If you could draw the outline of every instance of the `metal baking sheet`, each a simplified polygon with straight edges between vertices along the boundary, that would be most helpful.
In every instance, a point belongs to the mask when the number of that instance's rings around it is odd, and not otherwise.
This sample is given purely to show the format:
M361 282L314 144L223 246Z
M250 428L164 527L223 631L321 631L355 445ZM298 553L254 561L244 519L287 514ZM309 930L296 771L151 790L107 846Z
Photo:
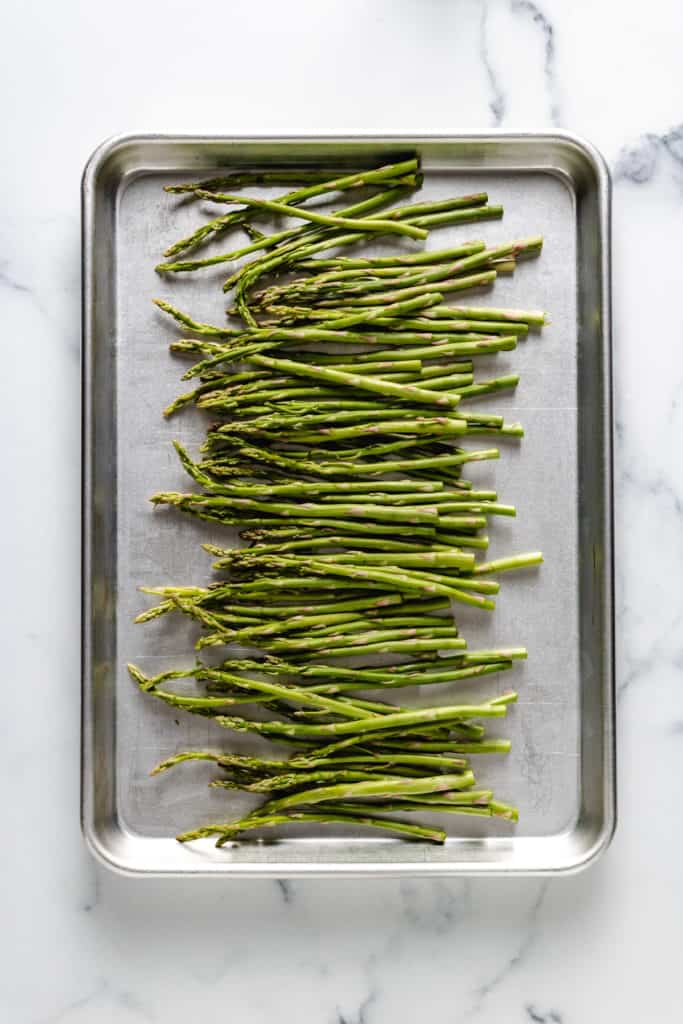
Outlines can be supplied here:
M115 138L94 152L83 178L83 411L83 829L88 844L103 863L119 871L140 874L287 876L563 872L583 867L608 845L615 825L613 685L609 178L603 161L589 145L568 135L279 139L145 136ZM488 405L525 424L524 442L507 444L499 462L474 464L468 476L518 507L518 518L492 524L490 555L541 548L546 559L543 569L506 578L494 615L468 609L457 616L471 647L524 643L531 657L512 671L471 686L440 687L436 699L475 698L515 686L521 698L498 728L514 742L508 758L481 757L477 776L520 809L520 824L444 815L450 836L442 849L330 826L216 848L210 842L180 846L173 837L177 831L244 810L245 796L207 789L208 767L195 763L152 780L147 773L156 761L186 747L244 747L249 741L142 696L127 678L127 661L153 671L192 660L193 626L170 616L143 627L131 623L146 603L136 589L140 583L205 581L210 570L198 542L226 539L226 533L150 507L147 498L154 490L188 487L169 442L175 436L192 446L202 437L202 418L192 410L164 422L160 410L178 392L181 364L169 355L166 343L178 333L150 302L160 295L199 318L219 323L225 309L219 287L226 268L161 280L152 270L163 249L198 223L198 206L164 194L161 185L246 166L370 166L413 150L420 153L425 174L421 200L484 190L505 207L504 220L440 229L426 244L439 247L475 236L491 242L541 233L546 237L543 255L496 282L494 304L548 309L553 323L495 361L501 373L519 369L522 381L515 394L496 395ZM467 301L491 304L487 294Z

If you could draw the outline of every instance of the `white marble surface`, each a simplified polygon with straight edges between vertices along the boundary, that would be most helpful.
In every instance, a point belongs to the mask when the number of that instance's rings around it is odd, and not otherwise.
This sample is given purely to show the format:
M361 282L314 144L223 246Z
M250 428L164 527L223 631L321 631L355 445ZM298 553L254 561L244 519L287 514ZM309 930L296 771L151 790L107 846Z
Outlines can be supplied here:
M682 342L680 241L683 236L683 7L675 0L651 0L647 5L563 0L375 0L201 3L120 0L118 4L5 0L0 12L2 117L0 287L5 355L0 383L4 452L2 624L6 651L0 765L2 824L0 1019L20 1024L180 1023L221 1017L257 1024L294 1020L301 1024L409 1024L422 1017L450 1022L578 1024L680 1021L680 959L683 942L683 829L677 811L683 750L683 594ZM107 135L135 129L222 132L436 131L549 128L555 125L586 135L602 149L614 170L614 264L617 427L617 513L620 827L610 851L592 870L564 880L388 881L194 883L129 881L97 872L83 846L78 827L79 723L79 175L88 153Z

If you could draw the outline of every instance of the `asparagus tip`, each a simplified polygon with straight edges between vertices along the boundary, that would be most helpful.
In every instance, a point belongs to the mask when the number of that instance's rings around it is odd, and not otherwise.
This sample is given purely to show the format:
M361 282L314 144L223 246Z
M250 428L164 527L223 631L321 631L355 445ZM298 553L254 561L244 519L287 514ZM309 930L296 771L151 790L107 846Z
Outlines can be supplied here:
M149 677L145 676L139 668L132 663L128 663L127 666L128 671L131 677L138 685L143 690L149 690L153 688L153 680Z

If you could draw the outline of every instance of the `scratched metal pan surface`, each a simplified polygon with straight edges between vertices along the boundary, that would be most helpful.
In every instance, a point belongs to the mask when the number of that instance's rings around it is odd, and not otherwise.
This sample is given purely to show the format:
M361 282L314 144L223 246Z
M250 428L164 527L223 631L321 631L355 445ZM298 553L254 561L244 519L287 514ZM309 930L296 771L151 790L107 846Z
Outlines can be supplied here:
M84 355L83 360L83 741L82 822L87 844L105 865L137 875L289 876L556 873L575 870L592 861L609 843L615 823L613 670L609 180L603 161L589 145L567 134L463 137L317 138L121 137L101 145L88 163L83 180ZM490 242L543 233L544 253L495 283L495 305L546 309L553 322L496 360L500 373L519 370L522 380L515 393L496 396L487 405L526 426L524 441L507 444L499 462L473 464L469 477L517 506L518 518L492 523L490 555L542 548L546 558L542 569L505 577L495 613L458 612L459 623L471 647L525 644L530 658L496 681L440 688L437 700L474 699L515 686L521 699L494 731L514 741L509 757L480 757L475 769L482 783L520 808L520 823L445 815L448 840L442 847L377 837L342 826L293 827L269 840L247 840L216 850L210 841L182 846L172 838L179 831L210 820L226 820L250 806L245 796L207 788L210 772L199 762L151 779L148 772L157 760L189 747L254 748L255 743L141 695L125 671L129 660L150 671L192 663L193 627L177 616L134 627L132 618L149 603L136 589L141 584L204 582L210 572L200 541L234 542L234 535L149 506L148 497L155 490L185 489L188 483L170 447L175 436L194 447L206 426L193 410L164 422L160 411L178 391L182 366L166 349L177 332L150 302L159 295L201 319L219 323L225 309L220 284L226 268L160 279L153 269L164 247L196 226L200 207L164 193L162 185L246 167L309 165L335 168L375 165L417 150L426 174L420 200L485 190L505 208L504 220L438 230L426 243L435 248L473 237ZM479 295L470 302L490 305L490 296Z

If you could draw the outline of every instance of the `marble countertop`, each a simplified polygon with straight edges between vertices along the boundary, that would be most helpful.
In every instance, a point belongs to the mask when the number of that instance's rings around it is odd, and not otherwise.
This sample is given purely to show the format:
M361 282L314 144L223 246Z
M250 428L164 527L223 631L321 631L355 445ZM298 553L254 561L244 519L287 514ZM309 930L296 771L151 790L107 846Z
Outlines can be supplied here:
M487 1024L581 1024L680 1021L679 960L683 945L682 827L676 811L683 749L682 631L683 479L679 440L683 429L681 319L671 308L681 288L680 240L683 235L683 7L674 0L653 0L645 7L608 0L450 0L305 0L189 4L171 0L115 5L6 0L0 18L3 134L0 278L5 356L0 388L4 443L3 535L6 539L2 621L6 644L0 778L3 811L0 1016L14 1024L123 1024L209 1020L218 1014L253 1024L295 1020L300 1024L408 1024L420 1018ZM610 851L590 870L568 879L239 882L130 881L98 871L84 848L79 829L79 496L80 172L89 153L107 135L137 130L243 133L542 130L567 128L591 139L605 154L614 176L614 311L615 315L619 794L620 823Z

